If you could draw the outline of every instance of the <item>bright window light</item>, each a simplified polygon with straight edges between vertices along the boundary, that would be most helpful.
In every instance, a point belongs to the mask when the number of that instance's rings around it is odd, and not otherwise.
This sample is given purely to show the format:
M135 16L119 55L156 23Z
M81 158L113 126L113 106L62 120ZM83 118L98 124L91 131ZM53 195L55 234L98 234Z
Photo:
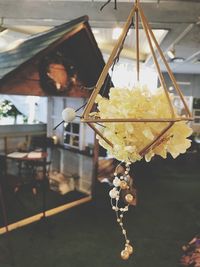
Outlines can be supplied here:
M122 32L123 29L119 27L115 27L117 28L114 28L112 34L112 38L113 40L117 40L120 36Z
M123 88L123 87L127 88L131 88L138 83L137 80L137 73L135 64L131 61L127 60L128 61L124 60L124 61L120 63L120 62L115 66L113 74L111 72L110 75L112 75L112 80L115 86L115 87L119 87ZM158 85L157 83L158 79L157 74L153 69L145 67L141 65L140 74L140 82L138 82L142 85L146 85L152 92L156 89Z

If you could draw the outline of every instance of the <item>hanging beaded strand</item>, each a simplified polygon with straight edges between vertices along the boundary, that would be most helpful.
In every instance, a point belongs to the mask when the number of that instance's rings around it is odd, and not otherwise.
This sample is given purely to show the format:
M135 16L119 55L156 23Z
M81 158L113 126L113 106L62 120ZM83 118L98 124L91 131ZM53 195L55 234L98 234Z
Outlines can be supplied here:
M122 231L125 241L124 249L121 252L121 258L126 261L133 252L133 248L130 244L130 242L127 235L127 231L125 230L123 221L124 217L124 213L128 211L130 203L133 201L134 197L133 195L129 193L125 195L125 201L127 204L123 207L119 207L120 194L121 195L123 190L128 190L130 187L130 179L131 179L129 174L130 170L130 164L132 163L126 163L126 167L124 173L122 174L118 173L117 171L119 167L123 162L116 167L114 174L114 178L113 182L114 188L110 190L109 194L111 198L111 205L116 214L117 222L119 225Z

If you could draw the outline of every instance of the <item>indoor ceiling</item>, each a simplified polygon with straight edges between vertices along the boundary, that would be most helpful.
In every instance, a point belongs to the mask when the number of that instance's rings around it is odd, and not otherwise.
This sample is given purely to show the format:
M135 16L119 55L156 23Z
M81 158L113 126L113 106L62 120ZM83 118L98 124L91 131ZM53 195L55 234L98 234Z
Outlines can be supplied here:
M5 34L4 29L10 29L9 36L7 43L12 47L11 42L15 42L15 45L31 34L39 33L52 27L81 16L84 15L89 15L89 22L93 30L99 46L103 52L109 53L115 42L112 38L112 29L123 25L129 13L134 1L117 0L117 10L114 9L114 0L113 0L100 12L100 8L108 0L93 0L89 1L81 0L77 1L59 0L0 0L0 13L2 33L0 33L0 50L1 48L1 34ZM179 73L200 73L200 0L141 0L142 7L153 29L158 31L154 31L159 40L173 71ZM127 38L125 49L123 56L135 59L134 38L134 34L131 33ZM147 67L152 65L152 59L148 54L143 35L141 42L143 50L141 48L141 57ZM175 54L176 60L170 60L166 53L171 49ZM12 39L15 34L16 39Z

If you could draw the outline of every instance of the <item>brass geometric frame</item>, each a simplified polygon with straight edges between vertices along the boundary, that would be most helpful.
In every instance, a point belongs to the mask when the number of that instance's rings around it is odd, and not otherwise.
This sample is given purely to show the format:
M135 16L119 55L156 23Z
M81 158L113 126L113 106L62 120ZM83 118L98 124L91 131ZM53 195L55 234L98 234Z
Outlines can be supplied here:
M155 147L162 142L163 137L168 130L172 127L175 122L182 121L189 121L193 120L191 113L189 109L182 93L170 68L160 47L148 22L140 5L139 0L135 0L135 2L131 10L122 32L116 44L113 49L109 58L101 74L85 108L82 117L81 121L87 123L95 132L98 135L108 144L113 147L112 142L105 137L95 126L96 123L107 123L117 122L121 123L126 122L133 122L137 123L146 122L161 122L165 123L168 122L168 124L160 133L156 138L140 151L140 155L143 156L151 149ZM125 39L128 31L132 22L134 17L135 17L136 50L137 81L139 81L140 68L139 53L139 17L143 28L145 32L150 49L158 74L159 79L161 85L164 90L167 100L170 109L171 117L167 118L153 118L149 119L137 118L110 118L108 119L94 118L90 116L90 111L91 113L97 96L104 83L107 76L109 70L113 63L115 58ZM156 56L155 49L156 49L165 66L173 85L183 104L186 112L186 117L177 117L175 114L172 102L171 102L169 94L163 74L162 74L160 66ZM155 47L154 50L153 43Z

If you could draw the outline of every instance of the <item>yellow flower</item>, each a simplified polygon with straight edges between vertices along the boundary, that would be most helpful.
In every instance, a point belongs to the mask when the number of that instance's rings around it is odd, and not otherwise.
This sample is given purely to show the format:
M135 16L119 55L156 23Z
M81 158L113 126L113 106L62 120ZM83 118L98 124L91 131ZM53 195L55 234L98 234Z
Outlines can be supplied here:
M159 118L171 118L171 112L164 90L161 88L157 88L155 93L151 93L147 87L136 86L132 90L124 88L110 88L109 99L104 98L100 95L95 99L98 106L98 111L90 114L91 117L108 118L144 118L148 119ZM168 126L169 122L135 122L126 123L118 122L108 123L102 123L104 127L98 126L98 128L106 138L112 142L113 147L109 146L100 136L97 137L101 145L108 150L108 153L119 160L128 162L129 161L134 162L142 159L140 154L141 150L148 145ZM184 153L190 146L190 140L186 139L191 135L192 131L185 121L180 122L176 122L161 138L155 147L152 148L145 156L146 161L150 161L154 155L159 155L164 158L166 158L169 152L175 159L180 153ZM170 95L171 100L174 95ZM175 108L174 111L177 113Z

